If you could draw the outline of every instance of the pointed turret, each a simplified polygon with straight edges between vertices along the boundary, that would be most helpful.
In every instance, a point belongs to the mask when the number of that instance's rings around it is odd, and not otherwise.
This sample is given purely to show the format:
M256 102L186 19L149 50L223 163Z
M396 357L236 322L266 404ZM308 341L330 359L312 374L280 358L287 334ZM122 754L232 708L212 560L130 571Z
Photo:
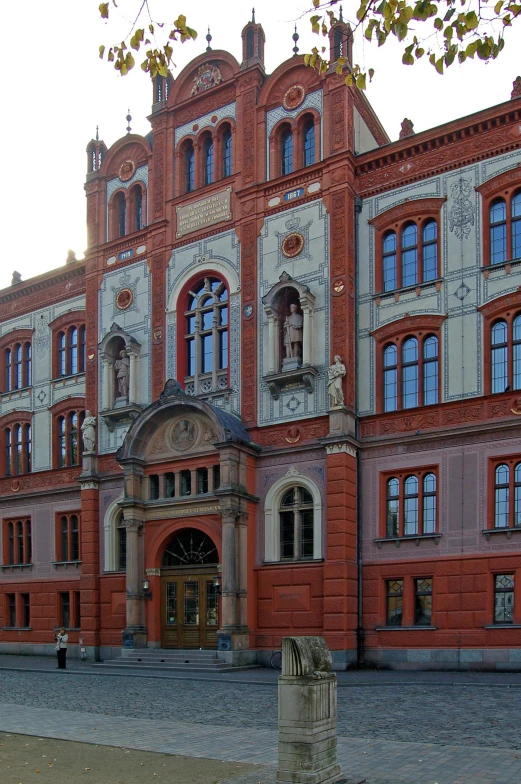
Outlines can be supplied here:
M87 172L91 173L99 170L104 156L107 151L107 148L103 140L99 140L99 129L97 125L96 130L96 137L89 142L86 149L88 158L88 163Z
M242 29L243 54L241 67L247 67L255 63L259 63L264 67L264 55L265 35L262 26L255 21L255 9L252 9L252 20Z
M339 18L331 27L329 32L330 50L330 61L333 63L337 62L341 57L346 59L348 64L352 65L352 52L353 40L352 31L350 25L343 20L342 10L342 6L339 7Z

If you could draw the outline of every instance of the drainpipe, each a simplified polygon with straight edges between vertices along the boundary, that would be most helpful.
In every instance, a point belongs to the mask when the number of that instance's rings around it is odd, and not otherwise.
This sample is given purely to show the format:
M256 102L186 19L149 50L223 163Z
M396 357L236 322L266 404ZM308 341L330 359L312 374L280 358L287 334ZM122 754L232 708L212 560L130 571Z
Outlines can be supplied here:
M361 492L361 465L360 452L358 448L357 453L357 574L358 592L357 625L356 635L357 639L357 667L362 667L364 663L364 639L363 616L363 584L362 579L363 575L362 560L362 515ZM358 339L359 327L358 306L359 284L359 218L362 208L363 201L358 195L355 199L355 344L356 348L355 361L356 382L355 387L355 415L359 411L358 399ZM359 437L359 428L358 417L356 417L356 437Z

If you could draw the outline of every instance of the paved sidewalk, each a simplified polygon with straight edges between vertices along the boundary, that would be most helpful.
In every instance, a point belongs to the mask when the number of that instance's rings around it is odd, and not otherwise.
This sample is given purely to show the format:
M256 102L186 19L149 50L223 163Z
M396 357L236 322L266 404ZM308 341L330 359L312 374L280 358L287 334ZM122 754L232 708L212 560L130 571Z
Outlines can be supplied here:
M501 687L521 688L521 672L508 673L504 672L434 671L350 670L337 672L339 687L360 686L447 685L470 685L478 687L492 686ZM67 663L67 674L80 673L85 675L166 678L199 681L212 681L222 683L235 683L276 685L280 671L269 668L242 670L236 673L199 673L146 668L140 669L132 669L110 668L110 662L103 668L93 667L91 662L70 658ZM37 672L56 670L56 660L54 656L31 656L0 654L0 670L21 670Z
M0 703L0 731L17 733L195 757L276 766L277 758L277 731L239 728L235 731L217 726L157 720L95 715L74 711L63 711ZM366 779L369 784L470 784L519 784L521 780L521 751L500 749L417 743L400 743L378 740L351 738L338 738L339 762L347 779ZM255 774L247 778L254 784Z

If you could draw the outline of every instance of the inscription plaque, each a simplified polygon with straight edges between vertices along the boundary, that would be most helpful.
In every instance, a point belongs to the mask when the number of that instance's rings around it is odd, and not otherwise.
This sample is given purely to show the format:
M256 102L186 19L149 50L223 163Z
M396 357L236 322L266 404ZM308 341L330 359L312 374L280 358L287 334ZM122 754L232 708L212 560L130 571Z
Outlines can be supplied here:
M197 230L206 228L217 223L231 219L230 202L231 187L224 190L204 198L183 206L176 207L177 223L177 228L176 237L179 238L187 234Z

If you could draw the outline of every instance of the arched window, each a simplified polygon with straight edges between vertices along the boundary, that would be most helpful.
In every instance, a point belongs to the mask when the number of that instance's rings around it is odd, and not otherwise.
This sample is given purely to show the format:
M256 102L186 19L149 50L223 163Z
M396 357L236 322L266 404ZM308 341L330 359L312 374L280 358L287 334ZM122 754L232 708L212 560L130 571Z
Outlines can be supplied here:
M512 259L521 259L521 190L514 194L511 204L512 224Z
M281 175L285 175L291 173L293 170L293 134L291 128L285 128L282 132L280 137L281 145Z
M397 378L398 378L397 355L397 349L395 345L391 344L384 349L384 411L393 411L397 409L398 387Z
M255 42L255 33L253 27L249 27L246 33L246 59L250 59L254 56Z
M185 188L186 193L194 190L195 186L195 154L193 145L190 141L185 148L184 155Z
M7 392L24 388L30 386L32 382L31 361L31 344L29 340L22 342L16 342L4 349L3 353L4 367L3 392Z
M212 137L209 135L205 137L203 145L204 165L204 184L206 185L211 184L214 180L214 143Z
M32 350L31 343L27 342L24 345L24 364L25 386L32 386Z
M419 385L418 362L418 342L416 338L412 337L404 341L402 348L402 408L412 408L418 406L418 389Z
M397 288L397 251L396 232L391 231L384 235L383 242L383 281L384 291L390 291Z
M189 290L185 319L186 370L185 387L190 394L198 394L213 391L227 386L227 372L229 356L228 339L229 312L228 291L225 284L217 278L205 277Z
M56 372L58 377L77 374L85 371L86 363L86 329L84 324L78 324L59 331L56 337Z
M438 340L436 336L431 335L425 338L423 346L423 405L430 405L438 403L438 383L439 379L438 356Z
M70 411L55 418L55 430L56 434L55 447L55 462L57 467L61 468L69 466L79 465L81 457L80 450L80 439L81 427L84 417L84 411Z
M22 378L23 374L22 372L23 368L22 361L22 347L18 342L14 348L14 372L13 385L14 389L19 389L23 387Z
M495 472L494 505L494 527L499 528L508 527L509 523L509 485L510 473L508 465L501 464L496 467Z
M490 258L491 264L495 264L503 262L507 260L507 224L506 203L503 198L498 198L492 203L489 214L490 224Z
M57 554L57 559L63 562L79 561L80 557L79 536L79 516L76 512L71 514L64 514L60 516L58 525L57 540L59 547Z
M31 425L28 423L22 423L16 422L4 429L4 459L5 463L4 467L6 476L26 474L31 472L32 468L32 454Z
M116 528L116 535L117 539L116 546L116 569L119 571L125 571L127 562L127 541L126 528L122 512L119 512Z
M143 195L142 191L140 187L136 187L134 190L134 227L137 232L143 228Z
M312 165L315 161L315 127L313 118L309 118L304 124L302 133L303 147L303 162L304 166Z
M431 468L411 471L397 475L383 476L382 491L385 491L385 504L382 504L382 522L381 529L383 537L393 539L408 536L425 536L437 534L437 476L435 471Z
M115 222L115 238L126 236L127 230L126 195L122 192L120 192L115 195L114 200Z
M437 240L437 223L433 218L425 222L422 231L422 249L423 271L423 282L436 279L438 275Z
M402 247L402 286L405 287L418 284L418 232L416 224L411 223L406 225L402 231L401 237Z
M57 339L57 356L58 376L66 376L66 339L65 332L59 332Z
M518 527L521 526L521 462L515 466L514 479L514 526Z
M11 391L12 387L12 351L10 348L5 350L4 355L4 391L6 392Z
M406 334L402 337L398 335L395 339L395 343L384 344L382 358L383 386L378 398L384 411L413 408L422 405L433 405L439 402L439 337L428 333L424 338Z
M332 60L336 62L339 58L344 57L344 32L342 27L339 26L334 29L333 35L333 56Z
M78 373L78 330L74 325L69 332L69 347L68 345L69 353L69 361L70 373L74 374Z
M387 485L386 519L386 533L387 537L397 537L399 534L399 480L393 477L388 480Z
M222 134L222 152L223 170L222 177L230 177L232 173L232 133L230 127L227 125Z
M281 500L279 510L280 552L280 559L296 560L313 558L314 549L313 544L314 525L313 520L313 498L308 490L299 486L295 486L285 492Z
M494 323L491 332L492 356L492 393L504 392L508 384L508 334L507 323L503 320L499 320Z
M418 478L415 476L410 476L406 478L404 485L404 536L418 534L419 530L418 485Z

